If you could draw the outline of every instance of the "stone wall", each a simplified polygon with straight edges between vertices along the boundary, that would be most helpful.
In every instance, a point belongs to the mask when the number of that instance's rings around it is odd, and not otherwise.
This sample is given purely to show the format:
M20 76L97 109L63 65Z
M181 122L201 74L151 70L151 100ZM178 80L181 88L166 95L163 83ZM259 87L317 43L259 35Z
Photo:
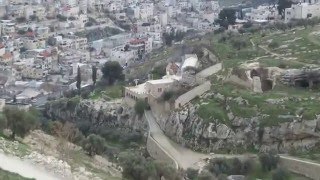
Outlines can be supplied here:
M199 76L205 78L206 78L220 71L221 69L222 71L222 63L218 63L203 70L198 73L197 72L197 76Z
M315 180L320 180L320 164L312 162L302 160L298 159L294 159L290 157L282 156L280 156L280 166L284 167L290 171L294 172L295 173L300 174Z
M157 160L165 162L171 165L177 169L179 168L178 164L171 155L166 152L158 143L152 136L150 133L149 133L147 141L147 149L151 157Z
M252 82L250 81L246 81L242 79L241 80L238 76L234 75L229 76L225 81L228 82L229 82L245 87L251 89L252 87Z
M196 87L184 94L178 97L175 101L175 108L177 109L183 106L189 102L196 97L201 95L205 93L206 91L210 90L211 86L211 85L210 81L206 81L206 82Z

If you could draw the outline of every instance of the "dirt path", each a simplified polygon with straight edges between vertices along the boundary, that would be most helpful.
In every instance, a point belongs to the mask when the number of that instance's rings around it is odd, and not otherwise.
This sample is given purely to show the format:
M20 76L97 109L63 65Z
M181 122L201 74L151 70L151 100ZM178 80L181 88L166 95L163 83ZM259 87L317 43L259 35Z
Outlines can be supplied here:
M4 170L19 174L20 175L27 178L34 178L37 180L59 180L60 178L54 176L47 172L43 169L39 168L35 166L31 163L20 159L16 157L11 156L0 153L0 168L4 169Z

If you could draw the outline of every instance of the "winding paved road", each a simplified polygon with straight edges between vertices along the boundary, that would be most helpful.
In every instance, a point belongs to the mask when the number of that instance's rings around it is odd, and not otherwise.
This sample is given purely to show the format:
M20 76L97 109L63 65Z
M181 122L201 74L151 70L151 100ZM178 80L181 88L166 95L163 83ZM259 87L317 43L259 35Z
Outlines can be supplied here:
M202 161L207 158L213 157L219 157L219 155L202 154L202 153L195 152L176 143L169 139L163 132L160 128L155 119L151 111L145 111L145 116L147 120L149 125L149 129L150 133L154 140L158 142L164 150L173 157L180 167L184 169L191 168L199 168L198 162L199 163ZM229 155L220 155L220 157L226 157Z
M47 172L43 169L39 168L35 166L31 163L20 159L16 157L11 156L0 153L0 168L4 169L4 170L19 174L20 175L27 178L33 178L37 180L60 180L60 178L54 176Z

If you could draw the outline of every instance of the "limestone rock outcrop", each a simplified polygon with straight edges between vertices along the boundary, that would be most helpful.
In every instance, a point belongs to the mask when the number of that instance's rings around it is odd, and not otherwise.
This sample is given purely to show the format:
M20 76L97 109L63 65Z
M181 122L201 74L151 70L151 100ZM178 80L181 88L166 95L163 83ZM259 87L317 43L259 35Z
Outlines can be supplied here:
M172 112L168 118L158 119L159 123L164 131L169 137L177 142L197 151L208 152L215 152L219 151L228 152L239 152L253 148L262 152L270 150L275 150L282 153L286 153L294 149L302 151L306 151L320 146L320 118L306 121L294 121L281 123L277 126L263 127L259 125L260 116L249 118L244 118L236 117L235 118L231 111L228 116L232 116L233 118L230 124L225 124L217 120L213 120L212 122L206 122L199 117L196 112L197 107L192 105L178 111Z

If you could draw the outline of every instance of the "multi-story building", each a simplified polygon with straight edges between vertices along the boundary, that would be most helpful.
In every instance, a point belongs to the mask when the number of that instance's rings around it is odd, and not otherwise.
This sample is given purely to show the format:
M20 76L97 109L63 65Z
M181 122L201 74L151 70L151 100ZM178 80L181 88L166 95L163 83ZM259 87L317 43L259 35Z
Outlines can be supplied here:
M290 8L286 8L285 11L285 22L288 22L294 19L305 19L315 17L320 17L320 3L311 4L309 3L297 3L299 4L295 4Z
M1 20L1 29L2 27L1 31L2 35L11 35L15 33L15 26L17 25L10 20Z
M266 21L273 20L277 19L279 15L277 7L273 6L260 6L257 8L251 8L244 10L247 12L242 14L244 14L244 19L250 21Z
M28 38L23 38L22 40L23 44L23 48L24 47L29 50L36 49L44 49L45 47L46 42L45 38L40 38L30 37L26 37Z

